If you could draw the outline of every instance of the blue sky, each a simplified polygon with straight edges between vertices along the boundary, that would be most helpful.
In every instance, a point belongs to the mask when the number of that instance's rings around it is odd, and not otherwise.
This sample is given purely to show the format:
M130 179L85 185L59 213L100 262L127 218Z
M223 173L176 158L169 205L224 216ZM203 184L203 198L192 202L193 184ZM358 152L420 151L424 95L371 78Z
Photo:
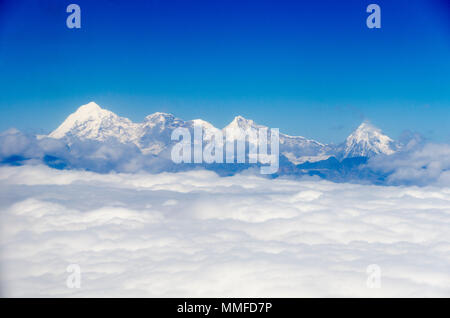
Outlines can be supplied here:
M214 0L206 1L186 0L137 1L101 0L91 1L71 0L11 1L0 0L0 130L15 127L28 132L46 133L52 130L80 105L93 100L102 106L135 121L141 121L146 115L156 111L170 112L183 119L204 118L219 127L225 126L236 115L242 115L291 135L301 135L325 142L340 142L366 118L393 137L397 137L405 130L416 131L435 141L450 141L450 6L448 0L384 1L280 1ZM67 29L66 24L66 6L71 3L79 4L82 11L82 29ZM368 15L365 9L372 2L381 6L382 29L367 29L365 22Z

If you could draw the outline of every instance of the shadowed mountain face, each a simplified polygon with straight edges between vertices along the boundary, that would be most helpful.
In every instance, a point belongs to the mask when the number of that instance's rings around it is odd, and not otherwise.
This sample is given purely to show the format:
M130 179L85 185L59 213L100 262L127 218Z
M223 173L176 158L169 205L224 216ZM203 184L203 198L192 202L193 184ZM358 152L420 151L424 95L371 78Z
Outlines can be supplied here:
M169 171L176 171L200 168L204 168L215 171L221 175L231 175L238 172L260 166L260 164L174 164L170 158L172 148L177 141L171 140L172 132L177 128L187 128L192 134L195 126L201 126L205 143L210 142L218 131L232 141L244 139L248 149L253 140L244 136L252 129L267 128L241 116L236 116L231 123L222 129L216 128L209 122L199 119L185 121L169 114L159 112L149 115L140 123L135 123L127 118L121 117L108 110L102 108L93 101L80 107L72 114L55 130L47 136L26 136L17 131L7 131L0 135L2 164L23 164L30 160L39 161L53 167L62 169L79 168L101 172L116 171L135 171L142 170L154 172ZM274 176L287 175L315 175L334 180L346 180L349 176L358 178L361 174L360 167L364 165L369 157L393 155L399 148L392 139L385 135L377 128L364 121L341 145L325 144L300 136L290 136L280 132L279 137L280 169ZM17 143L24 145L21 149L17 149ZM13 143L16 147L7 147Z

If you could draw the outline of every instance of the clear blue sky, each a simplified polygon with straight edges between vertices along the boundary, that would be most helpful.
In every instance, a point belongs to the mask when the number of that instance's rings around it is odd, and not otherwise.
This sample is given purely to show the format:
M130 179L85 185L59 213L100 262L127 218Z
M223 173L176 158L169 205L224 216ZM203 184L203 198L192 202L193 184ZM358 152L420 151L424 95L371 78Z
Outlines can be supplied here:
M142 121L145 115L157 111L170 112L183 119L202 118L221 128L239 114L271 127L279 127L282 132L314 138L323 142L340 142L364 119L368 119L394 138L407 129L419 132L436 141L450 141L450 5L448 0L340 1L188 0L121 1L117 0L42 0L38 1L0 0L0 130L15 127L28 132L46 133L57 127L62 120L79 106L93 100L102 106L135 121ZM79 4L82 11L82 29L67 29L66 24L66 6L71 3ZM382 29L366 28L366 6L375 2L381 6Z

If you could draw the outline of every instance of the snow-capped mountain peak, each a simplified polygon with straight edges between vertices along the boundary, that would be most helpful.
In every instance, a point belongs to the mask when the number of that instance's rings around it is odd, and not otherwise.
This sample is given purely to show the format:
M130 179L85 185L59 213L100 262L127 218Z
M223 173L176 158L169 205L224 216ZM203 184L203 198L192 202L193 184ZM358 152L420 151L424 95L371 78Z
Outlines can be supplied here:
M150 115L146 116L144 121L141 125L143 130L153 129L157 129L161 131L169 128L172 129L183 125L184 121L175 117L174 115L166 113L161 112L157 112Z
M89 103L81 106L62 123L57 129L50 134L50 136L56 138L60 138L64 136L68 131L78 124L88 121L98 121L102 120L102 118L110 116L115 116L115 114L107 110L103 109L98 105L94 101Z
M49 134L49 137L60 139L61 138L72 136L82 139L93 139L102 141L111 138L116 138L123 142L132 139L136 129L136 125L126 118L120 117L108 110L102 108L94 102L89 103L81 106L75 112L68 116L64 122L55 130Z
M156 112L154 113L149 115L145 117L145 121L157 122L161 122L168 121L175 119L175 116L171 114L160 112Z
M200 119L195 119L191 121L193 125L200 126L204 129L217 129L210 123L204 120Z
M261 128L266 127L261 125L256 124L253 120L244 118L243 116L237 115L230 124L225 127L225 129L229 129L227 128L234 129L239 128L245 130L249 129L250 128Z
M94 114L102 111L103 110L99 105L92 101L87 104L83 105L78 108L76 112L88 114L90 113Z
M239 115L234 118L232 122L223 128L224 135L226 135L228 141L238 140L242 140L246 138L246 134L250 133L252 129L267 128L267 127L260 125L256 124L253 120L247 119ZM258 142L249 137L249 141L254 143Z
M395 152L394 142L391 138L383 134L380 129L365 121L353 132L346 139L343 157L347 158L348 157L371 156L381 154L389 155Z

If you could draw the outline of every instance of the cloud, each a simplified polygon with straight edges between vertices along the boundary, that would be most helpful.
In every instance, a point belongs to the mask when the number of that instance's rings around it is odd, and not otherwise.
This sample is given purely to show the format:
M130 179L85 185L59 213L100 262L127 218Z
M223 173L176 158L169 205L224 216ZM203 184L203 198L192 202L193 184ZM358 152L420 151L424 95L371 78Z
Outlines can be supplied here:
M114 140L106 140L101 142L92 140L80 140L74 137L69 140L59 140L43 136L39 137L28 135L14 129L0 133L0 165L39 165L44 164L54 168L92 171L100 173L138 173L143 172L152 173L185 171L196 169L206 169L214 171L221 175L228 175L237 173L260 174L260 168L247 164L238 165L216 164L174 164L170 157L171 147L164 150L156 156L151 154L143 154L135 144L124 144ZM308 164L310 167L296 167L284 157L281 158L280 175L290 175L300 178L310 173L319 175L324 179L342 182L368 183L390 185L415 185L424 186L433 184L442 185L450 185L450 144L428 143L420 136L411 132L405 132L398 143L402 145L401 150L390 156L380 155L370 158L366 165L361 158L349 158L339 163L336 159Z
M402 151L390 156L383 156L371 158L369 162L368 167L379 173L387 175L386 183L396 185L400 184L413 185L427 185L431 184L442 185L450 185L450 145L446 144L423 143L406 146L406 151Z
M0 134L0 159L7 158L13 156L42 156L42 152L36 142L35 138L32 136L24 134L19 131L15 129L10 129L1 133Z
M15 129L11 129L0 134L0 164L19 165L27 164L31 165L36 164L45 164L51 167L61 169L81 169L103 173L107 173L112 171L121 172L138 172L144 170L150 172L158 172L171 169L174 170L173 163L168 159L163 156L157 157L150 155L143 154L134 144L124 144L114 140L106 140L101 142L92 140L82 140L75 138L68 140L49 138L45 136L36 136L25 134Z
M75 297L102 296L234 297L369 296L450 296L450 188L443 186L382 186L336 183L315 179L292 180L287 178L267 179L252 175L221 177L210 171L195 171L153 174L143 173L136 174L120 173L101 174L84 171L51 169L44 166L35 165L16 167L0 167L0 243L0 279L3 296L66 296ZM366 287L366 267L377 263L381 269L381 289L371 289ZM70 263L81 266L81 289L66 288L67 267Z

